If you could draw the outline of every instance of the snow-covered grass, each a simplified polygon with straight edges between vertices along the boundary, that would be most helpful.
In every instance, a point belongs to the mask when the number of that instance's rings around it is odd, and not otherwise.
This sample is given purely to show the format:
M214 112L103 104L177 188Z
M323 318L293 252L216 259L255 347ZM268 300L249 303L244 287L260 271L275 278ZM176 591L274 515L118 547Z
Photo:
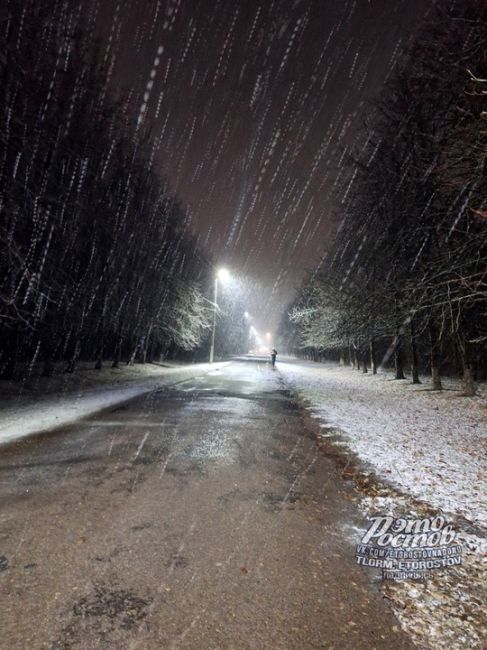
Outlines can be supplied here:
M485 487L487 420L486 386L481 386L475 398L462 397L460 381L444 381L445 391L431 392L428 377L419 387L405 381L395 381L387 372L374 376L338 366L281 360L278 367L285 381L292 386L323 427L323 439L347 453L347 449L355 453L364 465L364 474L373 469L379 480L375 482L377 489L364 497L364 490L357 484L358 505L366 517L389 514L395 517L422 518L431 515L431 509L451 515L459 533L457 541L463 548L462 565L434 572L433 576L423 581L384 581L378 586L391 605L402 626L418 647L433 650L483 649L487 631L487 618L485 614L485 561L487 512ZM454 520L456 515L471 521L476 529Z
M52 375L48 377L42 376L42 365L36 366L31 369L26 366L19 366L18 371L19 377L14 381L1 381L0 409L20 401L30 400L34 401L49 395L57 396L64 393L81 391L103 387L109 387L121 385L136 381L145 381L149 378L164 375L171 370L178 370L191 367L190 364L183 364L171 361L165 361L161 363L131 364L127 366L124 362L117 368L112 368L110 363L104 364L102 369L96 370L93 362L79 362L74 373L64 373L65 364L57 364Z
M227 363L208 364L142 364L114 369L107 367L101 370L94 370L92 365L81 366L74 374L56 374L49 378L34 376L24 383L12 382L3 382L0 403L0 444L57 427L68 425L81 418L150 391L159 386L172 384L221 367Z
M445 389L440 392L431 391L427 377L421 385L413 385L407 380L395 381L389 373L365 374L347 367L288 360L279 362L279 369L283 376L306 401L314 415L327 427L335 427L342 432L345 443L382 478L387 480L415 498L426 502L438 510L455 515L460 515L478 527L487 528L487 516L485 482L487 466L486 448L487 432L487 405L485 385L480 387L478 395L472 398L463 397L459 383L451 380L445 382Z

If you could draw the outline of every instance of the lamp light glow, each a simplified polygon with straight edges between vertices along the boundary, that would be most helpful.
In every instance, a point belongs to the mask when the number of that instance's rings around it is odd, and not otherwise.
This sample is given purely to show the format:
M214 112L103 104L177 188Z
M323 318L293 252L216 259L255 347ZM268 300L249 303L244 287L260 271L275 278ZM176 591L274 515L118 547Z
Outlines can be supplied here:
M217 272L217 276L220 281L224 283L224 282L228 282L230 278L230 274L228 270L227 269L222 267Z

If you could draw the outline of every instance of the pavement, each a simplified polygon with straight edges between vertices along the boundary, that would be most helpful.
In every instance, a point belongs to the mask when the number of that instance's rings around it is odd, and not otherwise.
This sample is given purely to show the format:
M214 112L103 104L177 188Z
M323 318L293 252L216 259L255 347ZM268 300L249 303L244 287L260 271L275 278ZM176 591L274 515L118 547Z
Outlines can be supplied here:
M81 418L160 387L176 384L188 377L194 377L213 369L223 367L226 362L219 362L211 365L208 363L182 364L154 363L125 365L115 369L106 366L101 370L96 370L92 364L81 364L73 374L60 371L46 378L38 374L26 381L2 381L0 399L0 445L28 436L53 429L76 422Z
M264 359L239 359L171 386L155 386L150 392L56 430L21 439L0 448L0 649L5 650L80 650L97 648L109 650L212 649L412 649L413 645L403 632L369 571L355 564L354 547L365 524L353 500L353 485L343 480L333 461L318 450L313 432L279 374Z

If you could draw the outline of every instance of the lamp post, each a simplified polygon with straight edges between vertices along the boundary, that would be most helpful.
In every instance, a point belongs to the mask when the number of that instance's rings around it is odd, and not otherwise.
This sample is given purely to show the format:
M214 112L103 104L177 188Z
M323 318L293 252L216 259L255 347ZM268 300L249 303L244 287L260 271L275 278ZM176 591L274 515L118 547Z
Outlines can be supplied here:
M215 336L216 328L217 306L218 290L218 279L223 282L224 282L230 278L228 270L224 268L220 268L215 276L214 285L214 302L213 323L211 341L209 363L213 363L214 357Z
M270 350L270 345L271 333L269 332L266 333L267 342L269 350Z

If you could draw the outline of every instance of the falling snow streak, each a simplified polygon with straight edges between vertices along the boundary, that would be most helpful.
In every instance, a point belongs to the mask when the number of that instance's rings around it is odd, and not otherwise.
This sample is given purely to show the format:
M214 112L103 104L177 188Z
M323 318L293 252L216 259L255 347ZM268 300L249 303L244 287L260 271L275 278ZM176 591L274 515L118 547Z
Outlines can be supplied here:
M347 198L352 179L342 151L362 144L358 132L369 112L367 102L396 63L404 44L430 3L417 2L420 10L415 17L408 2L399 2L393 7L379 0L364 5L350 0L341 4L326 2L263 3L255 0L242 4L220 1L210 7L200 0L182 3L153 1L137 7L121 6L114 0L98 11L101 37L112 39L107 47L115 53L114 77L118 85L134 90L139 128L153 140L152 160L156 170L164 174L192 212L191 226L218 257L223 257L245 274L256 274L272 292L267 311L271 321L310 260L321 256L334 229L333 204L338 195ZM121 41L113 42L117 33Z

